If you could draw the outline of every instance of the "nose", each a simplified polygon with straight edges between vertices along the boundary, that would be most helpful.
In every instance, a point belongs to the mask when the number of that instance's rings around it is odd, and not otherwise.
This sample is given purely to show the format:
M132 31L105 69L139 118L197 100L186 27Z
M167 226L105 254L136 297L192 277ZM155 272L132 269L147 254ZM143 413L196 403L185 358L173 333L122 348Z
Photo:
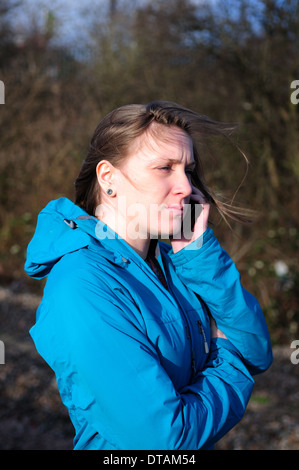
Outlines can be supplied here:
M190 176L185 173L185 171L183 171L176 175L175 183L173 192L176 194L180 194L183 198L186 198L190 196L192 192L192 187L190 179Z

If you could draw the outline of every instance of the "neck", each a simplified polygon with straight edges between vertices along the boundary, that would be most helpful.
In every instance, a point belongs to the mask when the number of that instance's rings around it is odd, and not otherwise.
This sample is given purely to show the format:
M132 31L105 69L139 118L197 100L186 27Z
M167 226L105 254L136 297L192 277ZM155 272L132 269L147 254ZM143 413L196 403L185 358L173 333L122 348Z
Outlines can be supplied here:
M150 236L146 235L142 236L142 234L136 232L136 228L135 226L132 234L128 233L130 226L130 221L126 220L121 217L115 217L115 215L111 213L105 212L98 215L96 214L97 218L111 229L127 242L130 247L144 260L147 256L150 244Z
M129 239L124 237L120 234L131 247L142 259L146 259L148 252L150 244L150 240L149 238L145 240L142 239L132 240Z

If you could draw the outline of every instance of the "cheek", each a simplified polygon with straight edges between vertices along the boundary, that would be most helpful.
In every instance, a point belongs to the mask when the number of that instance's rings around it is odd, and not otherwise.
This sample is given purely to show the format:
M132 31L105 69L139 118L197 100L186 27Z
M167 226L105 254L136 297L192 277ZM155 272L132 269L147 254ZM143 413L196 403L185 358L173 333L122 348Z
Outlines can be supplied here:
M138 185L138 190L134 192L134 197L136 198L136 202L138 202L145 205L149 210L152 205L157 206L161 205L167 201L167 194L168 194L166 185L157 185L153 180L148 182L143 182Z
M181 229L182 221L180 217L174 216L165 208L163 210L163 204L156 204L152 203L148 212L148 232L156 235L161 235L165 238L167 238L174 233L177 233Z
M155 191L155 186L153 187L152 183L149 178L145 178L134 174L130 175L130 179L125 186L124 189L126 195L130 201L140 203L144 202L145 204L151 200L151 196Z
M119 181L120 191L118 192L124 196L128 205L140 204L143 205L149 217L159 220L161 219L156 215L154 218L155 209L150 206L159 206L164 203L168 202L167 197L171 189L169 181L165 178L161 178L161 175L150 172L142 171L138 168L134 168L128 167L126 170L126 174L122 181Z

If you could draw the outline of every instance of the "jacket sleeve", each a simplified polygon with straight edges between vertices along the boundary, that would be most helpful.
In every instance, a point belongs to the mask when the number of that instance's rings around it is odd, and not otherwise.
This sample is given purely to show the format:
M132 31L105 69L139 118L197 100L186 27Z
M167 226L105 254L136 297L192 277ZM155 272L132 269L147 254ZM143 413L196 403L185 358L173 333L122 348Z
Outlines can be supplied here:
M55 372L62 399L77 423L86 423L109 443L111 449L197 449L209 447L242 418L252 391L253 381L235 347L226 340L214 340L205 370L198 374L191 384L187 385L181 390L176 390L160 361L154 346L147 338L140 312L130 301L123 302L97 280L94 284L86 280L86 273L77 271L61 279L55 279L56 287L55 294L47 295L47 289L39 313L36 325L31 329L31 334L38 350Z
M269 334L264 316L258 302L255 297L242 287L239 273L234 263L225 250L221 247L212 230L209 227L203 235L186 247L174 254L172 250L168 253L175 268L177 274L184 284L201 298L207 306L218 327L239 351L251 373L256 374L265 371L272 363L272 352Z

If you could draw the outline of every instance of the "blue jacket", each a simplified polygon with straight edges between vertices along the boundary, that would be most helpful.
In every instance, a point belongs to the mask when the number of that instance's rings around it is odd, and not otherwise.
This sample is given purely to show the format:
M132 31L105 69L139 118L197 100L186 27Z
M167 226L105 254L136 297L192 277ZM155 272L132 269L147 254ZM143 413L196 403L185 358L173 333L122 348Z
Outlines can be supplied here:
M263 315L256 299L241 286L239 273L228 254L222 249L210 228L198 239L193 242L192 249L184 249L174 254L170 245L159 241L157 245L156 256L169 285L167 290L145 261L122 239L105 225L64 197L49 203L39 216L35 234L28 247L25 269L30 276L38 279L48 276L42 301L38 309L36 322L30 332L38 351L55 373L62 401L68 409L75 430L74 449L128 449L163 450L209 448L242 418L253 388L252 375L268 368L272 361L272 355L269 336ZM210 339L209 312L228 339Z

